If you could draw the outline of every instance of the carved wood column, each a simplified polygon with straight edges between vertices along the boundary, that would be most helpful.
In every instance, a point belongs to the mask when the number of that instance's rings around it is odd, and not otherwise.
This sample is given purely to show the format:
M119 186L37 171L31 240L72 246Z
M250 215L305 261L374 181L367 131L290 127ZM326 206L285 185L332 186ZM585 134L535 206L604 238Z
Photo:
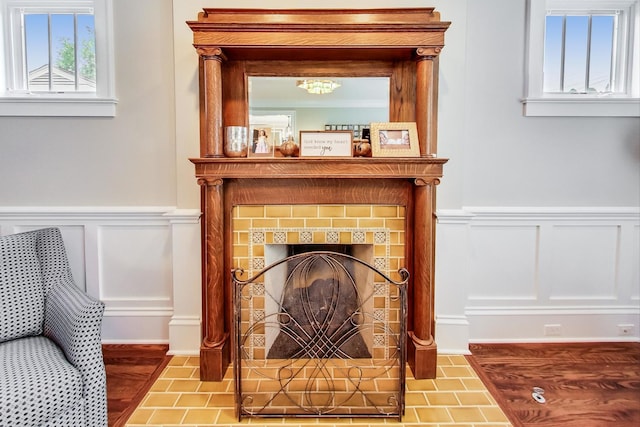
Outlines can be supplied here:
M409 331L408 350L408 359L415 378L436 378L437 348L434 338L434 297L433 293L434 275L434 246L435 226L433 212L435 208L435 186L439 181L435 179L431 181L418 178L414 181L414 237L413 300L413 329Z
M202 62L201 88L200 92L203 97L201 100L201 123L204 123L201 129L201 136L200 153L201 157L224 157L223 144L222 110L222 69L221 64L225 58L220 48L204 47L196 47Z
M203 334L200 353L201 361L201 367L200 376L201 380L222 380L230 359L228 340L229 334L225 331L224 258L224 238L223 179L199 179L202 191L202 204L204 211L203 232L205 239L203 255L203 301L202 326Z
M435 48L420 48L416 50L418 57L416 68L416 122L421 156L426 157L433 157L437 152L437 122L438 98L437 94L438 82L438 53L442 50L439 47Z

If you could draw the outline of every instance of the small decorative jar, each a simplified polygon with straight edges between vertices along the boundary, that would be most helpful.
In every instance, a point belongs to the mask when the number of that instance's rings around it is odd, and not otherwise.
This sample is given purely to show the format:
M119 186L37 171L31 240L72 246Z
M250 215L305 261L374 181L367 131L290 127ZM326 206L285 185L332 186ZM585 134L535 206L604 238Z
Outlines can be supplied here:
M281 144L280 148L280 152L286 157L293 157L298 155L298 147L294 140L292 136L289 136L288 140Z
M229 126L225 128L225 135L224 154L228 157L247 157L248 148L248 143L247 145L248 135L247 128L243 126Z
M355 145L354 151L354 155L360 157L366 157L371 155L371 145L368 140L361 140L360 142Z

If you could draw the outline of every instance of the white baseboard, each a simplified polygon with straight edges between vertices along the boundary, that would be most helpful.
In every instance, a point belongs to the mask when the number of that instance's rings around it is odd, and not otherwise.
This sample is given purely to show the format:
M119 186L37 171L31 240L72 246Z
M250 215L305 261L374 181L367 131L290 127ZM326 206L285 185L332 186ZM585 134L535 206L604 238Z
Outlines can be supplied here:
M160 344L165 344L169 342L168 335L168 324L172 314L171 310L111 310L106 306L102 326L102 342L112 344L121 343Z
M201 322L199 316L183 317L174 316L169 323L169 328L170 346L168 354L173 355L183 355L192 356L199 355L201 340Z
M442 316L438 315L436 319L436 328L435 337L439 354L470 354L468 347L469 339L469 323L466 316Z
M468 308L467 313L470 324L470 342L627 342L640 342L638 327L640 323L640 307L609 307L502 307ZM622 329L630 329L630 333L621 333Z

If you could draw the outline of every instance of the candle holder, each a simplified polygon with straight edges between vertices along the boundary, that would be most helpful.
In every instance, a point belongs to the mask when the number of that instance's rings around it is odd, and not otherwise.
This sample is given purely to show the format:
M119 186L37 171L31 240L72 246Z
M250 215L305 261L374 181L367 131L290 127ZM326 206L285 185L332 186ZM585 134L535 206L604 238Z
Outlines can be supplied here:
M225 137L224 154L228 157L247 157L248 147L247 141L248 137L247 127L241 126L229 126L225 128Z

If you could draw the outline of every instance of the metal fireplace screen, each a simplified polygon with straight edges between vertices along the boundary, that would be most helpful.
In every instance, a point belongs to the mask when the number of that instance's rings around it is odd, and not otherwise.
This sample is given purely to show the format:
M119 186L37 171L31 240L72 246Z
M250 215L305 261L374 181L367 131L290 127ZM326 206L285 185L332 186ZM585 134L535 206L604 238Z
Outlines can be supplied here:
M398 271L402 281L394 281L378 269L355 257L330 251L313 251L287 257L268 266L247 280L242 280L243 270L232 271L235 327L235 362L234 366L237 416L241 419L246 416L355 417L363 416L394 417L401 419L404 410L406 313L406 290L409 274L405 268Z

